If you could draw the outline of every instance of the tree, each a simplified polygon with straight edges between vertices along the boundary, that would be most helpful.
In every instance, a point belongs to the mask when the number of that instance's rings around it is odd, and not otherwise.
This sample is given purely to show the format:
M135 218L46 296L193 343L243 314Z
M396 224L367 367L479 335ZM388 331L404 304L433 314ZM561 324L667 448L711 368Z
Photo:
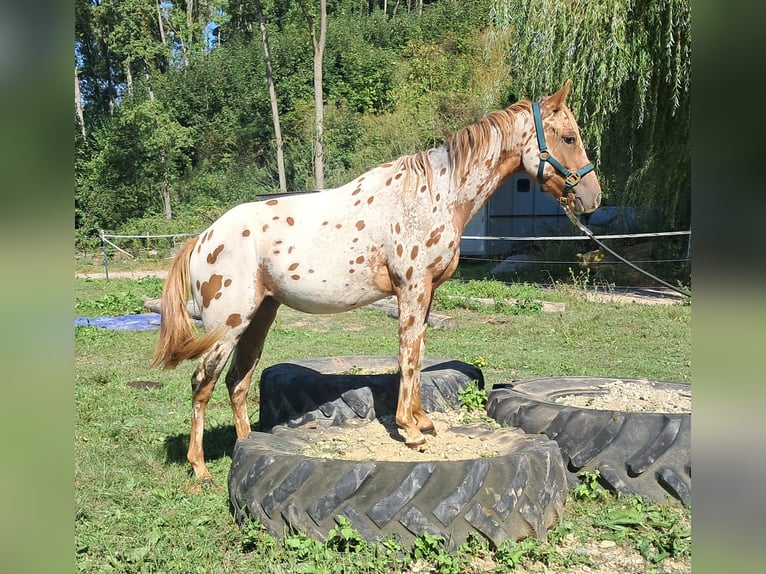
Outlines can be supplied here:
M521 97L537 97L554 91L568 78L572 78L577 95L571 102L587 145L593 149L607 199L627 205L658 206L663 212L669 225L689 225L691 205L689 126L690 122L690 65L691 37L689 0L659 0L652 2L631 0L495 0L491 17L491 42L502 42L509 52L513 68L513 90Z
M279 184L282 191L287 191L282 137L279 115L278 104L274 85L271 58L268 39L268 34L263 15L263 12L260 0L255 0L256 9L258 17L261 32L268 87L275 133Z
M320 0L319 12L319 37L317 38L315 27L314 17L307 8L304 0L298 0L306 18L313 48L314 93L315 115L315 143L314 158L315 186L317 190L325 188L324 177L324 110L323 81L323 62L326 42L327 26L327 9L326 0Z

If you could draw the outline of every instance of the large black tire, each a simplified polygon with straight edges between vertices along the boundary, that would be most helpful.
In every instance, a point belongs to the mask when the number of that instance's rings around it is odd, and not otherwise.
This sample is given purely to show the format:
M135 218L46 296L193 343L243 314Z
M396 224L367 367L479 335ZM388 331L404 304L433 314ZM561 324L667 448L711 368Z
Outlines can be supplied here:
M599 470L602 485L614 491L629 495L640 495L662 503L674 498L688 506L691 502L691 413L624 412L573 407L555 403L555 398L570 395L595 396L604 392L599 386L615 379L579 377L562 377L525 380L506 385L496 385L488 394L487 414L500 423L519 428L528 433L543 433L558 443L567 468L568 477L571 487L579 483L578 472ZM690 384L650 381L656 387L690 393Z
M397 358L392 356L347 356L306 359L276 364L264 370L260 380L260 411L259 430L267 431L277 426L299 427L311 422L326 426L340 424L349 419L374 420L382 415L395 413L399 386L399 379ZM479 368L461 361L425 358L421 374L421 401L425 412L435 412L460 407L458 393L475 380L480 388L484 389L484 377Z
M495 547L507 540L517 540L530 536L545 539L549 528L560 522L568 487L563 462L556 443L541 436L526 435L515 429L490 430L484 423L451 428L448 432L474 434L476 440L491 441L497 457L450 461L424 459L418 462L356 461L312 457L301 454L305 448L316 443L318 435L327 429L276 427L272 433L252 432L247 439L236 440L228 484L232 512L239 525L254 517L276 538L292 531L300 531L315 539L326 540L339 515L346 517L364 540L372 542L393 537L410 546L416 537L426 533L444 536L450 548L466 541L470 532L483 536Z

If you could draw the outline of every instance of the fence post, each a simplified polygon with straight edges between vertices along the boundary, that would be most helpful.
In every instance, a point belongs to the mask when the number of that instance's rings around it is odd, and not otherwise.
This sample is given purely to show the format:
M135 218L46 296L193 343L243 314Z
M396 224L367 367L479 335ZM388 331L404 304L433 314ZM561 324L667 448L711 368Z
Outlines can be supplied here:
M99 236L101 240L102 251L103 257L103 264L105 271L105 276L106 280L109 280L108 269L108 259L106 246L106 242L103 230L99 230Z

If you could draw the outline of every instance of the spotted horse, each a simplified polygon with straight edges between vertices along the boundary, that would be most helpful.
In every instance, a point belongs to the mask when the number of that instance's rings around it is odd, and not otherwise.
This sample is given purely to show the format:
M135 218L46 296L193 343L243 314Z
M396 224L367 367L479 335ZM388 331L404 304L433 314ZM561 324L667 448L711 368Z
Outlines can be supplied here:
M281 304L308 313L335 313L358 308L393 294L398 300L400 385L395 419L409 448L426 450L425 433L433 431L433 424L422 408L420 397L420 373L425 347L427 319L435 289L449 278L458 266L460 237L465 226L509 176L525 170L567 210L576 213L590 213L600 205L601 187L585 152L577 123L565 102L572 82L568 81L556 93L537 102L521 101L495 112L449 136L444 145L379 165L339 188L242 204L231 209L198 236L187 240L171 264L161 298L161 327L153 364L173 369L183 360L201 358L192 377L193 404L188 459L198 480L212 480L204 461L203 436L205 410L216 383L232 351L233 357L226 378L238 438L246 438L251 431L246 402L253 372L261 356L265 338ZM186 307L189 289L200 311L204 332L197 337Z

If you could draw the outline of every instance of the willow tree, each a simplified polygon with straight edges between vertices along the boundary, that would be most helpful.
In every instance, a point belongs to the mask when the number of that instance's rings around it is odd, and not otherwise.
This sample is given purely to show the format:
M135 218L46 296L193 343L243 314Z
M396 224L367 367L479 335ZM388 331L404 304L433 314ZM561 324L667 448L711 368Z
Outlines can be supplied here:
M570 103L582 129L585 142L595 157L609 203L659 207L667 225L684 226L689 224L691 207L690 116L690 61L691 45L690 0L496 0L492 8L490 42L500 42L506 47L512 67L512 87L518 97L535 97L555 91L568 78L573 78L575 95Z

